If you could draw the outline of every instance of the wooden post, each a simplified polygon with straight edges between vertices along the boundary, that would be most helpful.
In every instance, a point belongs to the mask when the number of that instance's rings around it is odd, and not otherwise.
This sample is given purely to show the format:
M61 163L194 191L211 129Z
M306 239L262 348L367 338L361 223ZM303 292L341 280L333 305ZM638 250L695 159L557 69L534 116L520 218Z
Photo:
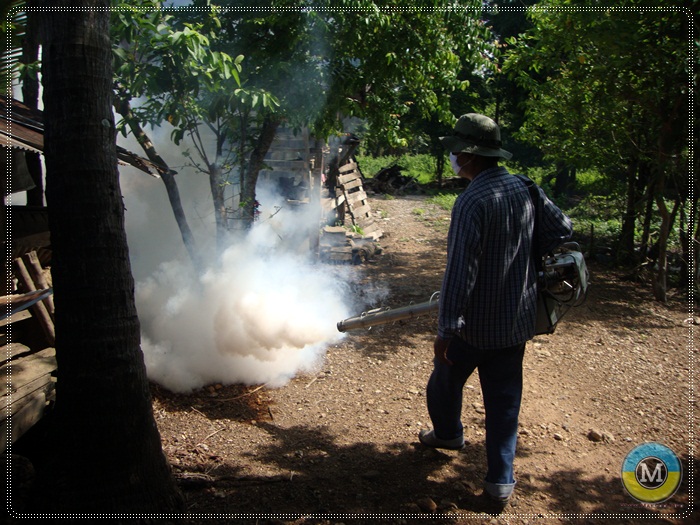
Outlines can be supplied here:
M22 259L27 267L35 285L39 289L46 289L51 287L47 280L36 252L34 251L22 255ZM53 294L49 294L43 301L52 320L55 321L55 309L54 305Z
M314 159L312 177L312 182L310 192L310 202L313 207L318 210L318 228L312 231L312 236L310 246L313 253L318 257L320 246L320 225L323 218L323 208L321 204L322 183L323 163L323 151L324 143L319 139L315 139L314 150Z
M55 346L55 331L53 321L43 301L40 301L31 306L32 312L39 322L50 346ZM14 269L19 282L22 284L25 292L34 291L37 289L21 257L13 260Z

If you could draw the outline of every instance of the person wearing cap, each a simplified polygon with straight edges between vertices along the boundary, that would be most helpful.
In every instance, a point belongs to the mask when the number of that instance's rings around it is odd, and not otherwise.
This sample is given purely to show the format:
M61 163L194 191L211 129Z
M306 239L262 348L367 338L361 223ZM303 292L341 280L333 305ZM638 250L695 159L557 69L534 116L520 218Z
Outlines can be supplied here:
M534 225L534 207L526 183L498 165L499 159L510 159L513 155L502 148L499 125L486 115L470 113L459 118L451 135L439 139L450 154L450 162L456 174L469 180L469 184L454 203L448 235L447 262L441 289L437 333L434 343L434 367L427 385L427 407L433 426L433 430L422 430L419 435L420 442L429 447L458 450L465 446L461 419L463 387L474 370L478 368L485 411L485 435L487 463L484 491L491 499L505 504L512 494L515 484L513 464L522 391L522 363L526 342L534 336L537 288L537 274L531 253ZM544 254L571 238L572 228L569 218L538 187L540 199L540 246Z

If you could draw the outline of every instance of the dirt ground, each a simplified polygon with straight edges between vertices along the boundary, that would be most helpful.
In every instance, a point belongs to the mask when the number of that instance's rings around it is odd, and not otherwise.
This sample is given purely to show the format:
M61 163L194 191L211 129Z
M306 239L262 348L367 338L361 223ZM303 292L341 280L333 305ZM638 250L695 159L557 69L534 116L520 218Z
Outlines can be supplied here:
M528 343L525 358L525 384L515 468L517 483L514 499L499 513L481 495L485 466L483 408L477 373L469 379L464 395L465 449L458 452L429 450L418 443L418 430L430 427L424 391L432 366L432 342L436 328L435 315L348 333L341 343L328 349L323 365L315 373L299 376L282 388L270 389L264 386L214 385L188 395L173 394L153 384L154 408L166 453L185 496L190 522L245 518L271 523L406 522L419 518L445 524L461 520L487 524L580 521L584 523L699 523L692 487L697 476L697 425L692 412L698 408L692 389L698 378L693 366L699 352L692 345L693 318L685 297L678 293L665 305L655 302L647 285L621 280L619 274L589 261L591 283L587 302L566 316L553 335L537 337ZM450 214L418 196L389 198L375 197L370 204L383 224L382 254L355 268L358 282L368 286L387 286L389 291L384 307L426 301L440 286ZM683 481L677 493L662 505L644 506L627 494L620 479L623 460L632 447L650 441L664 443L678 455L683 465Z

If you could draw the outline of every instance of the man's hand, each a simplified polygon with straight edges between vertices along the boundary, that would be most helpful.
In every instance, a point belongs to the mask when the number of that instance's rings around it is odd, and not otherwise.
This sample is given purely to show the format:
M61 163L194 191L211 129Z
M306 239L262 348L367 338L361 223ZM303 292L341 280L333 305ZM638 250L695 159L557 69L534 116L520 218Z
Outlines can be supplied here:
M435 357L438 361L451 366L453 362L447 358L447 350L450 343L450 339L441 338L438 334L434 341L434 353Z

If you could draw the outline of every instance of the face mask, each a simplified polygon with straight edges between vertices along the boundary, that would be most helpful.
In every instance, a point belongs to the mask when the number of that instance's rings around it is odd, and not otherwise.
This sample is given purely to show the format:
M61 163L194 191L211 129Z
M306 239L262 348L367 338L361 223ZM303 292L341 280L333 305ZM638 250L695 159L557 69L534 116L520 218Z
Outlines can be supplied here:
M449 158L451 166L454 172L458 177L461 170L461 166L457 163L457 156L456 156L452 153L450 153Z

